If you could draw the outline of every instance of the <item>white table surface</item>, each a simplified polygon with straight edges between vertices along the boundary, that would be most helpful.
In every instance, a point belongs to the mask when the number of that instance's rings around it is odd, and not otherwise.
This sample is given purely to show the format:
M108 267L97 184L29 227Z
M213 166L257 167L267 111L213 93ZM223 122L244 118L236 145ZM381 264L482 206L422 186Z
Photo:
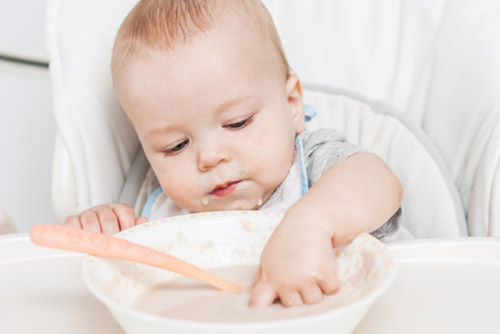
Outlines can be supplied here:
M389 289L373 306L357 328L354 333L500 333L499 311L500 307L500 238L465 238L461 239L438 239L396 242L388 245L395 258L397 272L395 282ZM124 333L107 309L88 292L81 279L80 266L84 255L40 247L32 244L26 234L0 235L0 333Z
M13 234L0 237L0 333L72 333L124 333L105 306L92 296L86 288L81 277L81 264L85 255L77 253L56 250L37 246L30 242L27 234Z
M376 301L355 331L356 334L367 333L373 334L380 333L500 333L500 238L459 238L455 239L434 239L397 242L388 245L395 258L397 271L395 281L384 295Z

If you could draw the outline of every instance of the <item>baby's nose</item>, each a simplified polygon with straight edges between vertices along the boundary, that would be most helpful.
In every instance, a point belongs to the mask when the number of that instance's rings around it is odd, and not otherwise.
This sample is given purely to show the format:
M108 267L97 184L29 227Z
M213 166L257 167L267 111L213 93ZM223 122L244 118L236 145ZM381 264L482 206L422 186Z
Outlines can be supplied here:
M200 147L198 157L198 167L201 172L206 171L218 165L219 163L226 162L230 159L228 155L221 145L215 144L211 144L209 145L205 144Z

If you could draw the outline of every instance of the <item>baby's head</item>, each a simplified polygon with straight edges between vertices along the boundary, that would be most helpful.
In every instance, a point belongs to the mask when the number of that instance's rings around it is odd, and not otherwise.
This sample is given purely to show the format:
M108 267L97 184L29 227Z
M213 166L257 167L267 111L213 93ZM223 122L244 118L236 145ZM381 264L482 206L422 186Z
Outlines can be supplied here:
M192 212L219 210L254 210L265 202L286 177L294 157L294 137L304 129L304 115L300 83L296 75L291 74L272 20L264 6L257 0L142 0L129 14L119 30L113 51L112 69L114 86L118 97L137 133L147 157L165 193L179 206Z

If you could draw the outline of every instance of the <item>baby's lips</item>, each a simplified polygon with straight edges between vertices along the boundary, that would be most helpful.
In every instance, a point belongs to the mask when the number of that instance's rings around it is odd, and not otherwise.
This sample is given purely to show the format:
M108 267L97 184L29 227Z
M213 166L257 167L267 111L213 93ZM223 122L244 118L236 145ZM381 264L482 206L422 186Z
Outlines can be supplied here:
M211 193L211 194L219 197L223 197L228 195L232 193L236 188L236 187L239 182L240 181L235 181L237 182L231 182L216 186L216 187Z

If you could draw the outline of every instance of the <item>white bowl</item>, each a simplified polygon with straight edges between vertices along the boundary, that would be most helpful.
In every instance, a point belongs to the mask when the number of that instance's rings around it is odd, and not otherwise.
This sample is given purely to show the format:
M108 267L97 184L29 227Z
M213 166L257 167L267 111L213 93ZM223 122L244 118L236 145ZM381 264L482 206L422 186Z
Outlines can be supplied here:
M384 245L376 239L367 234L362 234L350 244L336 251L338 262L338 274L341 284L341 289L346 288L348 298L341 306L316 314L302 316L300 307L293 308L294 316L288 319L245 322L217 321L219 322L174 319L137 310L131 306L137 298L156 285L177 278L178 274L140 264L88 256L83 262L83 277L86 285L94 296L106 305L127 333L274 333L349 333L355 328L375 300L387 289L394 279L395 271L392 258ZM118 233L115 237L125 239L163 251L206 269L228 266L258 264L261 251L276 225L280 222L282 215L277 213L250 211L237 211L235 212L213 212L174 217L144 224Z

